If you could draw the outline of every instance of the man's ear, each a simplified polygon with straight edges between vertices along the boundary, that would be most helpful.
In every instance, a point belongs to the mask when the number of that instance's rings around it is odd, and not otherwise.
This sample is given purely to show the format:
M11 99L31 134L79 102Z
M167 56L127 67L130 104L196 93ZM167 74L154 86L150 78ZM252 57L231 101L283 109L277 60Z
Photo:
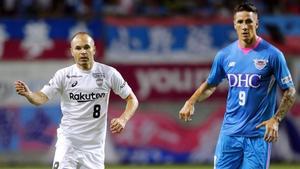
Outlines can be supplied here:
M93 50L95 56L96 53L96 46L94 44Z
M234 14L233 19L233 24L235 31L236 29L235 16Z
M69 48L69 49L72 56L75 56L73 54L72 47Z
M73 59L74 58L75 59L74 49L73 51L72 47L70 47L70 53Z
M235 21L233 21L233 25L235 30L237 30L236 26Z

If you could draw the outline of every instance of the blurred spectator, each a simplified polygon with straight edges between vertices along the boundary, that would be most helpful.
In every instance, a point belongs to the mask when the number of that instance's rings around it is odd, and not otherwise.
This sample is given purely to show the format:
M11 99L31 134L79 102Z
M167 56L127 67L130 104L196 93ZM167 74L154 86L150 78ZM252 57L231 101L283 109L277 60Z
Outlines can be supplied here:
M300 14L300 0L288 0L286 4L287 5L286 8L287 10L285 11L296 14Z
M129 15L133 14L134 3L138 3L134 1L136 0L104 0L104 7L102 12L106 14L123 15Z
M0 3L0 11L2 16L12 16L16 14L17 12L17 0L1 0Z
M100 16L101 14L108 15L138 16L142 15L147 16L158 16L181 15L193 15L199 17L213 17L218 16L227 17L231 16L231 10L235 4L239 3L244 0L232 0L230 1L222 0L147 0L0 0L0 15L3 17L71 17L88 18ZM279 14L283 15L288 14L293 14L300 15L300 0L252 0L262 14Z
M137 11L139 15L157 16L163 16L167 14L167 7L163 5L163 1L161 0L140 0L137 7L135 8L139 9Z

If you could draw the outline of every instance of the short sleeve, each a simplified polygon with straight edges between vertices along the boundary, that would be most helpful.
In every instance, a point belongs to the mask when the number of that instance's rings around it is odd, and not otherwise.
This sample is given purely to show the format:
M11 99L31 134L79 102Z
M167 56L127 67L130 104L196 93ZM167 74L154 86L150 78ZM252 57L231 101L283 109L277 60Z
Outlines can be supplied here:
M294 86L293 80L287 65L286 61L282 52L277 52L275 58L274 56L275 62L274 60L273 70L275 78L278 84L281 89L286 89Z
M121 74L115 69L113 69L113 71L111 79L112 89L114 93L118 95L123 99L127 98L129 94L130 94L132 90L128 84L123 78Z
M214 85L215 86L222 82L222 81L225 77L226 76L223 68L222 60L222 56L221 52L218 52L214 59L209 75L207 79L207 83L210 85Z
M42 92L50 99L54 98L54 97L60 93L61 93L62 89L62 83L63 85L62 81L63 77L62 71L57 71L54 76L50 79L49 83L45 85L44 86L41 90L41 92Z

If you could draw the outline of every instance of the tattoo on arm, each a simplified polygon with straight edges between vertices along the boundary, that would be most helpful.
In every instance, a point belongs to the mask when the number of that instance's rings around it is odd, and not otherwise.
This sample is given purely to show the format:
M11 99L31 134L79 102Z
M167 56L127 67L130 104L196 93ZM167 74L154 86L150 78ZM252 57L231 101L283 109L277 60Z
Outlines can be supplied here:
M295 101L296 97L295 95L296 91L295 88L290 88L286 90L285 90L282 97L280 104L276 113L274 116L278 121L280 121L284 118L286 114L293 105Z

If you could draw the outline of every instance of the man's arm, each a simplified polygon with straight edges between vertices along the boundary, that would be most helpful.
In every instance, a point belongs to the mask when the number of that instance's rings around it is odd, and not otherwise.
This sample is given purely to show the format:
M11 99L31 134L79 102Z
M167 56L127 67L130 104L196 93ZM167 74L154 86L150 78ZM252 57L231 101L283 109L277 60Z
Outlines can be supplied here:
M201 102L203 101L212 95L216 89L216 86L212 86L208 85L207 81L205 81L194 93L188 101L193 102L191 103L196 103L196 101Z
M194 104L198 101L200 102L206 99L213 94L216 89L216 86L212 86L208 85L207 81L206 81L200 85L200 86L193 94L185 103L185 104L182 108L179 113L179 118L184 120L185 121L190 121L192 116L194 112Z
M114 133L120 133L124 128L129 119L133 116L138 106L138 102L137 98L133 92L132 91L126 99L125 99L127 103L126 102L126 107L124 111L119 118L115 118L111 120L111 123L110 128L113 134Z
M41 105L45 103L49 100L47 96L43 93L39 91L37 92L32 92L29 88L24 82L20 81L16 81L15 83L15 87L16 91L19 95L24 96L30 103L39 106L37 105Z
M259 124L256 128L261 128L259 127L265 126L266 130L265 132L264 139L268 142L276 142L279 136L278 129L279 131L279 124L286 115L286 114L290 109L293 105L295 101L296 97L296 91L294 87L291 87L283 92L283 95L278 108L277 111L273 117Z
M278 108L276 113L275 114L273 118L274 118L279 122L283 121L282 120L286 115L286 114L290 109L293 105L296 99L296 92L295 88L289 88L283 92L283 95Z

